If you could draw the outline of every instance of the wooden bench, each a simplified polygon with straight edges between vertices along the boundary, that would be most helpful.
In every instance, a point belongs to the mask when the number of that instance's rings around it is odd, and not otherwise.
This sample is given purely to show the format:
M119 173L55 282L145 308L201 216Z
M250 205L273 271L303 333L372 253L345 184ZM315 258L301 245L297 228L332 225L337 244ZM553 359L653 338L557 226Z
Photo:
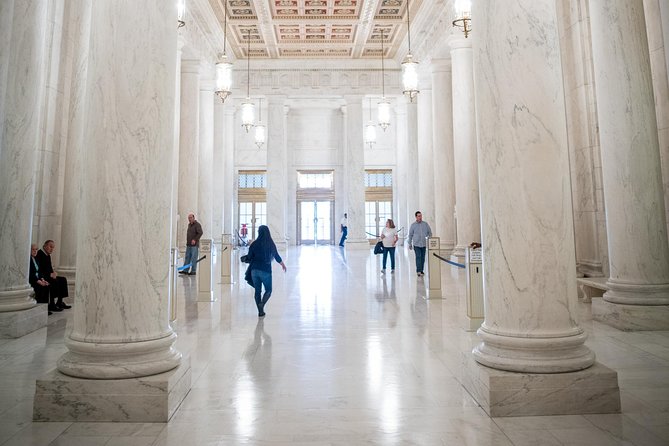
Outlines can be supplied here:
M608 290L608 286L606 284L608 278L602 277L587 277L585 278L577 278L578 290L578 296L583 299L583 302L591 302L592 297L602 297L604 293Z

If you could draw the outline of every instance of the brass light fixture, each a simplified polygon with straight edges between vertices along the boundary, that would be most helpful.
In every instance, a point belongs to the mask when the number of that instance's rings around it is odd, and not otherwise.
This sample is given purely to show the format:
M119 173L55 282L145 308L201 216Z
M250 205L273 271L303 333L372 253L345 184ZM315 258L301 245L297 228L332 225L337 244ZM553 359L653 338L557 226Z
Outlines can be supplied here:
M224 7L224 47L222 55L220 57L219 61L216 65L216 89L215 94L224 102L227 97L231 94L232 82L232 63L228 62L226 53L227 37L227 1Z
M241 113L242 125L248 134L250 128L253 127L255 118L255 112L254 105L250 97L250 50L251 30L249 27L248 31L247 48L247 96L245 101L241 105Z
M380 29L381 35L381 54L382 76L382 97L381 102L377 103L378 111L378 121L379 125L384 132L390 125L390 105L389 101L385 97L385 81L384 58L384 32L383 28Z
M369 121L365 128L364 137L364 142L369 145L370 150L376 142L376 127L372 120L372 113L371 109L372 107L371 96L369 99Z
M455 0L454 6L456 18L451 24L455 27L461 28L466 39L471 32L471 0Z
M410 19L410 9L409 0L407 0L407 27L408 35L408 52L404 60L401 65L402 67L402 80L404 89L403 92L410 100L412 102L419 92L418 87L418 62L414 60L411 51Z
M178 28L185 26L185 20L184 22L185 12L185 0L177 0L177 12Z

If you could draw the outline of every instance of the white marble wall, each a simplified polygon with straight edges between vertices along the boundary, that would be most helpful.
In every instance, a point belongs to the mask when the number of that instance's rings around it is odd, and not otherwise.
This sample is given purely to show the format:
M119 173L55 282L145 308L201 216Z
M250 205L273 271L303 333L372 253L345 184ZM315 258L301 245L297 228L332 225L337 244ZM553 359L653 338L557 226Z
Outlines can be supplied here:
M60 235L60 252L59 273L68 278L68 285L74 287L76 280L76 252L78 223L78 205L80 201L81 185L81 158L83 154L84 119L86 112L85 96L87 83L88 49L90 34L91 8L92 0L76 0L68 3L69 32L72 43L72 70L66 145L66 156L64 166L64 185L62 215L62 227Z
M604 186L606 203L610 264L609 288L603 299L612 303L631 305L669 305L669 249L660 162L660 155L651 70L642 0L617 0L606 4L599 2L591 2L592 38L598 108Z
M451 59L432 59L431 63L433 94L432 108L433 118L433 156L435 203L435 220L433 228L435 235L440 237L441 249L450 252L455 247L456 239L456 228L453 214L455 203L455 183L453 133L453 106Z
M65 341L68 351L58 361L58 371L76 377L106 379L137 377L161 373L179 366L181 355L172 347L176 337L169 323L168 300L173 133L175 92L175 57L177 46L173 12L157 0L143 3L130 10L125 4L114 2L93 2L88 77L90 84L100 87L88 89L84 141L87 150L83 160L83 183L77 252L77 296L81 297L73 310L74 314Z
M28 282L30 243L35 184L34 168L39 142L40 110L43 99L42 83L44 54L44 42L47 18L46 2L41 1L16 2L4 12L11 12L12 32L3 34L3 48L2 60L8 61L8 65L1 109L0 172L0 252L0 312L9 312L28 309L35 305L35 301L29 296L31 288Z
M198 191L198 198L197 207L198 211L197 218L201 225L203 230L203 238L210 239L217 234L212 232L213 226L213 186L214 164L214 84L212 80L201 81L199 93L200 94L199 107L200 109L198 127L199 134L197 183ZM202 70L209 73L208 67Z
M555 4L552 0L520 0L512 3L482 0L473 3L473 16L478 17L474 45L474 69L478 134L483 244L485 320L478 333L483 342L473 351L476 361L492 368L521 372L555 373L585 369L594 363L594 355L584 344L585 332L578 326L572 214L563 84Z
M199 140L199 117L200 109L199 104L200 96L199 91L200 62L193 60L182 60L180 107L179 159L178 204L177 243L180 248L185 250L186 242L187 219L188 213L195 213L198 218L198 196Z

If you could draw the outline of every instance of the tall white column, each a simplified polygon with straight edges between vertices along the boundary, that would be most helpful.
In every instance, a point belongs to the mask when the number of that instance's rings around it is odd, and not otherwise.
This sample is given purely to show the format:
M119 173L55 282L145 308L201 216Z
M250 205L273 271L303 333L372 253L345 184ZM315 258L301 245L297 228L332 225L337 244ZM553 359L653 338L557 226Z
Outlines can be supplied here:
M179 248L185 251L186 241L187 219L188 213L193 212L198 217L198 207L199 133L199 114L200 110L199 103L200 96L199 84L200 62L191 60L182 60L181 78L179 152L178 206L178 219L177 240Z
M277 95L268 96L267 141L267 222L277 247L285 249L286 245L287 184L287 158L285 96Z
M487 392L482 401L491 415L527 415L581 413L620 411L616 374L600 365L593 367L594 355L584 344L586 336L578 324L572 214L564 98L555 5L554 0L519 0L511 3L492 0L480 0L473 4L472 17L476 17L476 50L474 55L483 229L483 250L485 320L478 332L481 342L473 351L474 360L488 367L481 367L470 361L463 376L466 386L476 395ZM496 396L498 391L506 392L501 400ZM549 402L545 397L547 390L552 395Z
M76 251L78 227L78 205L80 201L81 181L81 158L83 151L84 121L86 110L85 98L87 79L88 56L92 0L76 0L71 3L70 10L70 23L69 27L72 31L74 43L73 48L72 77L70 95L70 106L67 139L63 200L60 246L60 263L58 273L68 278L68 286L74 288L76 284Z
M440 249L450 252L455 247L456 239L456 229L453 214L455 203L455 179L453 137L453 110L451 59L432 59L431 64L432 74L433 156L435 203L435 221L433 227L440 239Z
M657 128L649 55L642 0L614 0L606 2L590 2L590 13L592 28L593 56L598 109L604 194L606 209L610 270L609 289L593 307L593 317L622 329L659 330L669 329L669 247L666 224Z
M217 97L214 98L214 123L213 128L214 132L213 139L213 177L212 228L213 238L219 243L223 232L225 183L231 181L231 178L226 175L225 168L225 159L226 155L225 150L225 104Z
M213 226L213 201L214 135L214 85L213 81L200 81L199 123L198 127L199 131L199 143L198 166L197 182L198 186L198 211L197 220L201 223L203 231L203 238L210 239L217 234L212 232Z
M453 98L453 119L454 137L455 184L456 202L456 223L457 241L453 254L460 260L464 259L465 249L471 242L481 242L481 224L479 198L479 191L476 128L476 116L472 54L472 40L458 34L450 40L452 64Z
M400 233L402 237L406 237L408 230L408 226L412 220L409 217L410 213L407 203L407 193L408 181L407 176L408 168L407 145L407 119L406 104L403 99L398 99L395 106L396 138L396 151L398 163L397 165L396 176L393 180L393 193L396 197L397 207L395 213L398 219L398 227L403 227L406 229Z
M223 200L224 211L223 216L224 220L223 225L223 231L227 234L233 234L236 230L233 223L236 214L235 205L237 201L235 196L236 190L235 185L237 180L234 162L234 122L235 110L234 103L231 102L225 106L225 140L224 144L225 158L225 169L224 174L225 178Z
M28 283L30 246L35 187L34 168L38 143L42 91L40 90L42 71L44 32L46 28L46 1L14 1L13 9L6 5L2 5L2 11L12 14L11 34L3 34L9 41L3 41L2 60L8 62L5 86L0 108L1 129L0 138L0 267L0 337L19 337L46 325L46 306L35 307L35 301L30 295L32 289Z
M171 176L172 180L171 191L172 200L171 202L172 210L171 214L172 226L171 244L172 248L176 248L179 244L178 230L179 228L179 211L178 207L179 197L180 152L181 110L181 72L183 48L185 44L185 38L179 33L177 40L177 45L175 70L176 74L175 81L175 103L172 156L172 169Z
M421 92L417 99L417 125L418 167L419 171L418 182L419 195L418 200L418 205L423 215L423 219L430 224L435 236L440 235L435 230L435 201L434 178L433 137L433 121L431 80L424 75L421 84Z
M346 144L344 153L346 204L346 208L343 212L348 213L348 231L346 245L352 249L370 249L365 232L365 204L364 165L363 115L362 96L354 95L347 95L343 97L346 101L345 124Z
M407 222L409 225L415 220L414 216L416 211L420 210L419 191L419 185L420 179L419 175L418 148L417 132L418 128L417 117L417 101L411 102L404 97L400 100L406 101L406 133L407 141L406 146L407 168L407 182L406 186L407 190Z

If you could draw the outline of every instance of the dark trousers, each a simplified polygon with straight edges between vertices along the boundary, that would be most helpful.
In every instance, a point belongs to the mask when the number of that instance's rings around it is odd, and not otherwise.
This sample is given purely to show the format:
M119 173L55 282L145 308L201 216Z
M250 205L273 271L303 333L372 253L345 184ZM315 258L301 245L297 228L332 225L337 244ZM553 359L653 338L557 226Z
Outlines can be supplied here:
M40 304L49 303L49 297L50 293L49 286L45 286L37 285L33 287L35 294L35 299L37 303L42 303Z
M264 307L271 295L272 291L272 273L257 269L253 269L251 273L253 284L255 290L254 297L258 310L259 314L264 313ZM265 291L261 299L262 289L264 285Z
M347 238L347 228L345 225L342 230L342 235L339 244L339 246L344 246L344 243Z
M413 248L415 253L416 265L416 272L424 273L424 266L426 250L426 247L418 247L414 246Z
M55 279L50 277L46 279L50 284L49 286L52 298L58 298L59 301L62 301L62 298L69 296L68 289L67 279L61 276L57 276Z

